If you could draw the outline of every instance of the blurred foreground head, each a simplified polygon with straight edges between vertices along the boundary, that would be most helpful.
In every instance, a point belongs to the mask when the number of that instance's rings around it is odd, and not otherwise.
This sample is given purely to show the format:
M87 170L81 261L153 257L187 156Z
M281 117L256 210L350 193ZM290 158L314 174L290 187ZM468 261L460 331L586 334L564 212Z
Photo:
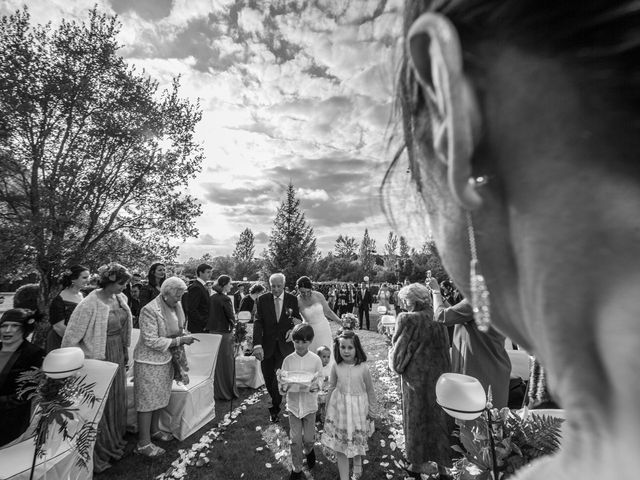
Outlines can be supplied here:
M470 298L470 231L475 232L478 262L490 291L492 324L536 356L548 371L550 388L566 411L567 423L561 453L520 474L517 479L571 479L632 478L640 469L640 301L640 35L640 1L446 0L405 2L405 57L398 88L404 134L413 185L425 204L433 234L446 269L466 297Z

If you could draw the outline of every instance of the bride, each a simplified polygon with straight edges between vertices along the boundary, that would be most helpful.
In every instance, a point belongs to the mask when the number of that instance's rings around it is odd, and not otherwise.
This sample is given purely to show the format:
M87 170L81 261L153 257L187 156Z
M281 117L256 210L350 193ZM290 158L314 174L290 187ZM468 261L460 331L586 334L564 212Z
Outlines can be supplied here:
M340 323L340 319L331 309L322 293L313 290L311 281L307 276L303 276L298 279L296 283L299 294L298 299L299 310L305 323L311 325L314 331L314 338L309 347L310 351L316 353L318 347L325 345L331 350L331 357L333 360L333 338L330 326L327 318Z

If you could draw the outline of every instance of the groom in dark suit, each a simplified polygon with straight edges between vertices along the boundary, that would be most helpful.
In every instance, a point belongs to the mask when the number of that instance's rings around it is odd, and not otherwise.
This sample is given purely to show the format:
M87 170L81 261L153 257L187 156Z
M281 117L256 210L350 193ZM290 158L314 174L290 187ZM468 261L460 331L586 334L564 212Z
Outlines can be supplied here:
M365 325L363 322L363 315L366 320L366 329L369 330L370 328L370 317L369 313L371 309L372 305L372 297L370 291L365 285L367 284L361 283L359 288L356 293L356 305L358 308L359 323L361 329L365 327Z
M281 368L284 358L294 351L293 342L287 336L294 326L294 318L300 319L297 297L284 291L285 277L282 273L272 274L269 280L271 292L258 297L257 302L253 336L254 344L254 355L261 363L261 367L267 389L272 401L272 406L269 410L271 422L277 422L282 398L279 392L276 371Z
M196 273L197 277L195 281L190 284L186 293L183 299L183 306L188 322L188 330L192 333L202 333L205 329L208 320L210 307L210 295L205 283L210 280L212 272L212 267L207 264L200 264L197 268Z

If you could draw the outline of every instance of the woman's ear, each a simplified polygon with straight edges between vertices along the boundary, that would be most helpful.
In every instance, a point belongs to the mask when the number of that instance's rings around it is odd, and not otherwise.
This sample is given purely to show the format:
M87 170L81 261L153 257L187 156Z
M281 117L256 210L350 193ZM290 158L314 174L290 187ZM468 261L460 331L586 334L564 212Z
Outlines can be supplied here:
M448 185L453 196L459 205L468 210L473 210L481 206L482 202L473 179L471 159L480 135L480 115L475 93L463 71L463 61L460 41L456 30L452 23L442 15L431 13L425 13L414 22L409 31L407 39L407 48L411 67L421 88L428 107L432 129L433 149L438 159L447 165Z

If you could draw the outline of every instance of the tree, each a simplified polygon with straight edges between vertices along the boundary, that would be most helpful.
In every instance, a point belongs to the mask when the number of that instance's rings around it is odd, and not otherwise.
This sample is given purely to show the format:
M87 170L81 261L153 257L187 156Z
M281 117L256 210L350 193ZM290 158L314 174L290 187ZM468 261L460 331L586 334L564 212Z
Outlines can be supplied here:
M383 252L386 257L395 257L397 254L398 242L398 238L393 232L389 232L387 239L387 243L385 244Z
M184 263L180 273L183 276L193 278L197 277L197 267L201 264L205 264L212 265L213 261L213 257L210 253L206 253L200 258L195 258L191 257Z
M359 245L355 238L353 237L339 235L336 240L335 247L336 256L338 257L350 259L355 257L356 253L358 250Z
M424 282L427 270L431 270L431 275L440 281L447 280L448 276L442 265L440 257L436 246L434 240L429 240L423 244L420 251L413 251L410 258L411 262L411 272L409 276L410 281L415 282Z
M310 272L316 259L316 239L312 227L307 224L304 213L300 210L300 202L296 197L294 186L290 183L287 189L286 196L277 211L267 248L264 254L264 276L268 277L271 273L280 272L285 274L288 286L292 286L299 277Z
M368 229L365 229L364 235L362 240L360 244L360 251L359 258L362 265L363 270L367 276L371 276L375 262L375 253L376 247L375 240L371 239L368 233Z
M399 267L397 264L397 254L398 238L393 232L389 232L387 239L387 243L385 244L383 249L384 263L385 270L391 275L393 272L393 277L397 279Z
M254 234L250 228L246 228L240 235L235 248L233 255L235 262L235 272L238 278L238 279L256 277L257 273L256 263L254 259L254 253L255 249L254 240Z
M404 258L409 256L409 253L411 249L408 244L406 239L404 236L400 236L399 239L399 256Z
M162 253L163 260L170 260L178 249L169 245L172 238L185 238L196 233L194 219L201 211L199 204L183 192L200 168L203 153L194 140L194 130L201 117L200 106L178 97L179 83L176 78L169 90L158 92L158 83L129 67L119 55L116 39L120 26L112 16L100 14L95 7L85 22L62 22L55 31L49 26L31 26L27 8L0 19L0 113L5 131L0 148L5 154L0 167L0 229L8 233L2 243L2 257L20 258L37 269L40 277L42 311L46 313L48 304L56 293L54 280L68 263L80 263L102 248L106 250L115 240L126 246Z
M212 273L212 280L214 280L218 277L223 274L228 275L233 278L235 274L235 262L232 256L227 255L225 256L217 256L211 259Z

